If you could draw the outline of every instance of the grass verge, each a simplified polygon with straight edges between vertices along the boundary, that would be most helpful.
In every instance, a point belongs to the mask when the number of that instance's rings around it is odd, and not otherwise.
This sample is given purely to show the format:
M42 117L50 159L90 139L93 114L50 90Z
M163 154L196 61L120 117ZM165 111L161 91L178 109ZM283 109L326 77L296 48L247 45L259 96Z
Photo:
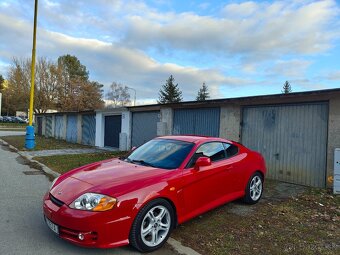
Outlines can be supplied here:
M42 136L35 136L35 141L36 145L34 149L32 149L36 151L39 150L45 150L66 149L72 149L87 148L91 148L90 146L84 145L79 144L69 143L63 140L60 140L52 138L46 138ZM25 136L4 136L0 138L4 140L6 140L5 141L18 149L22 151L27 149L24 148L25 142Z
M203 254L239 254L323 254L327 255L340 254L340 196L334 196L327 190L309 188L302 194L279 201L274 197L270 199L262 201L258 204L250 207L239 202L229 203L179 226L173 233L173 237L184 244L193 248ZM275 187L277 185L272 183L267 188ZM239 213L235 213L235 207L239 209Z
M20 128L25 129L28 124L24 123L16 123L4 122L0 122L0 128Z
M50 168L55 171L62 174L70 170L90 163L111 158L118 157L126 154L127 152L116 151L116 152L93 153L85 154L62 155L49 156L39 157L34 157L33 159L38 161L42 163Z

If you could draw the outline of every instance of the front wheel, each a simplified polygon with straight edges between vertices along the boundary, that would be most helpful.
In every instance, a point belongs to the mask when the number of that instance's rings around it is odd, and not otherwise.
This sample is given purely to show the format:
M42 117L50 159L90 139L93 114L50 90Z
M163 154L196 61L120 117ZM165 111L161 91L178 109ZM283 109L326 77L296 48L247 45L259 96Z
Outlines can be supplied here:
M165 243L169 236L174 226L174 211L172 207L169 202L163 199L157 199L152 201L142 208L136 217L132 226L130 234L130 244L138 250L142 252L150 252L155 250L161 247Z
M248 182L246 189L246 194L244 198L244 202L248 204L253 204L257 203L260 199L262 195L263 191L263 178L261 174L257 172L251 176Z

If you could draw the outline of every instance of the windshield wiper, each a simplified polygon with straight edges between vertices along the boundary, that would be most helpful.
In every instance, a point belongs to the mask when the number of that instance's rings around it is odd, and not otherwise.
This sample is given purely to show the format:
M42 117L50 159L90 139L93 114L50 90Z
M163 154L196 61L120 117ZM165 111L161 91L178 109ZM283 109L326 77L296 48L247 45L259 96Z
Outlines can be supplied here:
M143 160L130 160L130 162L140 164L146 166L155 167L153 164L146 162Z

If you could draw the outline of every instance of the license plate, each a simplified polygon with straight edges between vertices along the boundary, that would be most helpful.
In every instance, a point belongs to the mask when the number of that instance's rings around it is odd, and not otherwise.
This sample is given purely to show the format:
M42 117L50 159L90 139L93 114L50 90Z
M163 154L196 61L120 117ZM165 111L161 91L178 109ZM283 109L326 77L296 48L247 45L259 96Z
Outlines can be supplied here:
M52 222L47 218L45 217L46 224L48 225L48 226L54 233L59 234L59 229L58 225L57 225Z

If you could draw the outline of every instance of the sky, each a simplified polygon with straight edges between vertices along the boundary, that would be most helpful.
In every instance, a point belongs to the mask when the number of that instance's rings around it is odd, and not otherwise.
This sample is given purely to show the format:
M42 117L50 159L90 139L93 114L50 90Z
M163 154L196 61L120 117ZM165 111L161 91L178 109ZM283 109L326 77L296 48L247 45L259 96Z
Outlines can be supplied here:
M203 82L207 84L212 99L281 93L282 87L286 79L290 82L293 92L335 88L340 88L340 2L329 0L318 1L302 0L268 1L185 1L147 0L143 1L117 0L75 1L63 0L39 0L37 38L37 57L43 57L55 61L59 56L67 54L75 55L89 70L91 80L102 83L106 92L112 82L117 82L135 89L138 104L156 103L159 90L169 76L173 75L186 101L194 100ZM5 78L13 58L31 58L32 42L34 0L0 0L0 72ZM131 90L132 99L135 93Z

